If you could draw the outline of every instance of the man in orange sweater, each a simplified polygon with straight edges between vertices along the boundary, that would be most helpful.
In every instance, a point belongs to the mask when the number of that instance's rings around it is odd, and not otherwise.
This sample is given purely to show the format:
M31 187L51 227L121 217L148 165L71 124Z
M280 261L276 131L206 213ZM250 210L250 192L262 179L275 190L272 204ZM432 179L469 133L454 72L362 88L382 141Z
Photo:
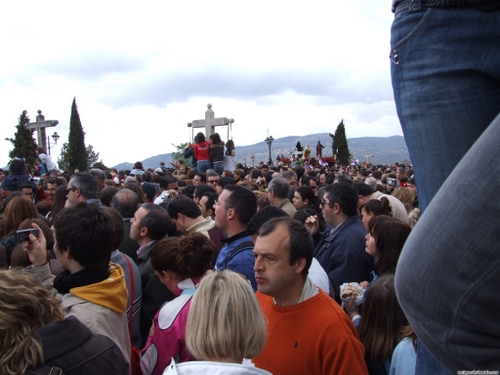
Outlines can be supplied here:
M257 297L268 320L268 338L263 351L254 359L255 365L276 375L285 374L350 374L367 374L364 358L364 349L358 338L357 333L350 319L335 301L315 286L307 276L312 261L314 246L312 238L301 223L290 218L277 218L269 221L261 227L254 249L255 265L254 269L258 288Z

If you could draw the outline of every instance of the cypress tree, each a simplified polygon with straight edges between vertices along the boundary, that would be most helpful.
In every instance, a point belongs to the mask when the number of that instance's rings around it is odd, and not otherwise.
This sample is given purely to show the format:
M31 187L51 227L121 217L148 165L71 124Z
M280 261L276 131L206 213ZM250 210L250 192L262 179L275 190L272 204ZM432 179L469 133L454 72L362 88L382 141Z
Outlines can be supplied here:
M76 98L74 98L71 110L70 127L67 152L68 167L70 172L78 168L81 171L85 171L89 169L87 154L87 151L84 140L85 134L83 130L76 104Z
M35 151L37 146L33 136L34 129L27 129L26 126L30 121L30 120L25 109L21 114L19 118L16 132L13 138L7 138L12 144L14 148L9 152L9 156L12 160L12 158L17 157L25 159L25 163L33 168L37 157Z
M351 155L349 150L345 132L345 127L342 119L337 128L335 133L333 145L332 146L334 155L337 155L338 164L346 166L350 164L350 159Z
M99 160L99 153L95 152L92 145L85 146L84 137L86 136L82 126L76 104L76 98L74 98L71 111L70 125L69 140L63 144L58 161L58 165L60 169L70 172L75 170L86 171L95 163Z

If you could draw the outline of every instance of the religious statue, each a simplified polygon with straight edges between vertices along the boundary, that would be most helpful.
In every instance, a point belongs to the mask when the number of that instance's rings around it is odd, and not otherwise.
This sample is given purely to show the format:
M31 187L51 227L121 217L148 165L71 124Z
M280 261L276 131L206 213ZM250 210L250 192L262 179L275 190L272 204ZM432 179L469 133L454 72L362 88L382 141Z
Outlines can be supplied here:
M306 146L304 150L304 159L307 159L308 161L311 152L309 148L309 146L307 143Z
M322 157L322 149L325 148L321 143L321 141L318 141L317 145L316 146L316 157ZM331 133L330 136L332 135Z

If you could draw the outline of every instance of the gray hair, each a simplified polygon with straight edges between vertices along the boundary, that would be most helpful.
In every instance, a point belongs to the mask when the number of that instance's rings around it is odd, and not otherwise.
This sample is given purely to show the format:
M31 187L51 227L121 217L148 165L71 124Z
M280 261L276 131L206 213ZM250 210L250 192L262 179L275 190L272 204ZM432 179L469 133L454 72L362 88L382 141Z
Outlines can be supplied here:
M70 179L73 188L79 188L82 195L85 199L99 199L99 186L97 181L91 173L87 172L79 172L72 175Z
M281 177L285 178L287 180L292 179L290 178L295 177L296 180L298 180L297 173L296 175L295 171L288 169L290 170L284 171L281 175Z
M92 176L97 177L103 184L106 179L106 175L104 171L100 169L91 169L89 172Z
M283 177L278 177L273 179L272 179L268 187L268 191L274 191L275 195L279 198L288 198L288 194L290 189L290 186L287 180Z
M373 177L367 177L364 182L364 183L368 185L375 191L376 189L377 180Z

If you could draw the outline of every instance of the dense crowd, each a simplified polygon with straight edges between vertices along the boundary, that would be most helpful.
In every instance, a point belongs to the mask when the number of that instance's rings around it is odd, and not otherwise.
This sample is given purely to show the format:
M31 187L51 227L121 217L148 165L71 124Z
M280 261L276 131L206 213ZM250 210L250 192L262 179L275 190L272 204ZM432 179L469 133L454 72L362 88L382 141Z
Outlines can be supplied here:
M22 159L12 159L8 171L0 171L2 194L0 237L0 312L0 374L236 374L405 374L500 373L500 327L496 312L499 284L497 204L495 194L500 167L496 157L500 140L500 0L392 0L394 19L391 30L390 57L394 100L414 171L407 166L338 165L321 159L322 145L318 143L314 162L310 151L253 168L236 163L234 142L199 133L183 155L191 164L176 160L171 166L144 170L139 162L132 171L99 171L59 173L43 149L37 149L40 171L27 170Z
M131 171L93 169L87 172L29 171L21 158L11 160L9 172L0 171L2 186L0 261L4 270L0 277L1 300L0 326L12 322L6 331L1 362L2 373L14 374L58 368L67 373L71 367L108 373L181 374L217 369L221 373L261 373L402 374L415 365L415 337L397 301L393 276L401 249L418 217L418 197L410 166L328 165L298 158L292 165L260 163L252 169L236 162L233 169L214 170L210 151L216 142L224 164L234 158L234 144L228 149L218 136L206 145L201 133L185 153L193 162L189 165L182 159L145 170L139 161ZM204 171L198 171L199 144L209 149ZM85 338L75 338L71 330L85 332ZM27 298L14 301L12 289ZM82 352L96 354L82 361ZM44 313L31 314L34 308Z

